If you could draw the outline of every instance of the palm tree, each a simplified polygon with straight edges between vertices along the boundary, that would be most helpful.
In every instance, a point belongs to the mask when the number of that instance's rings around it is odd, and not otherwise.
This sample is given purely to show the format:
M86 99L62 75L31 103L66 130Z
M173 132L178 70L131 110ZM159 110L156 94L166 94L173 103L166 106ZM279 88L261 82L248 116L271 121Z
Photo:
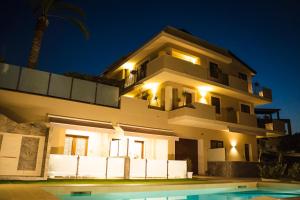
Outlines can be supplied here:
M66 2L62 0L31 0L32 5L34 14L36 16L37 20L35 28L34 36L30 53L28 61L28 68L36 68L38 61L42 41L44 33L49 23L49 18L53 18L65 20L77 26L84 35L87 40L89 37L89 33L86 27L80 19L73 17L75 13L77 15L84 18L85 14L81 8L70 3ZM67 11L70 15L65 15Z

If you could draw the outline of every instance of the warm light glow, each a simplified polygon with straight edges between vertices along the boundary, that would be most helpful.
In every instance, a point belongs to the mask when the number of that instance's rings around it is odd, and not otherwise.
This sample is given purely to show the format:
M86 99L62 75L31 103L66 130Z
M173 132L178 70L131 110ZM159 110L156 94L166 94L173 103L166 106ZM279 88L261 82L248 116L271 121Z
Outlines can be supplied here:
M231 140L230 143L232 148L236 148L237 142L236 140Z
M70 135L85 136L86 136L90 134L94 132L80 130L68 129L65 130L66 134Z
M212 88L208 86L199 86L198 88L200 96L200 103L204 104L208 104L206 97L208 92L212 90Z
M127 69L131 71L134 69L134 64L131 62L127 62L125 63L121 66L125 69Z
M172 52L172 56L173 56L180 59L190 62L194 64L200 64L199 62L199 58L194 56L188 55L184 53L174 50Z
M132 98L135 96L133 95L125 94L126 95L122 95L126 97Z
M144 84L143 88L146 90L151 90L153 97L154 98L155 98L155 94L156 95L159 84L160 83L155 83L157 82L153 83L148 83Z

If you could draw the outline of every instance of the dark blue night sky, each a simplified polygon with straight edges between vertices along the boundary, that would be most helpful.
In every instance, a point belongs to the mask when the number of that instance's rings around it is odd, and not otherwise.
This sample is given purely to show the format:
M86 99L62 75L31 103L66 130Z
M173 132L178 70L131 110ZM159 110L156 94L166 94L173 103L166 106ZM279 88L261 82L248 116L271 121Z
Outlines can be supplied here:
M39 65L39 69L59 73L74 71L89 74L100 74L102 70L120 57L137 48L167 25L185 29L194 34L212 43L231 50L258 72L255 80L273 89L273 104L266 107L282 108L282 117L292 118L293 132L300 132L300 24L300 0L284 0L262 1L252 0L218 1L214 0L206 1L175 1L148 1L118 1L114 0L106 2L98 0L87 0L83 1L75 0L73 2L81 6L87 14L85 21L91 33L90 40L85 40L81 32L70 24L56 19L51 20L43 42ZM26 65L32 38L35 21L30 8L26 1L11 0L0 2L0 55L4 56L9 64Z

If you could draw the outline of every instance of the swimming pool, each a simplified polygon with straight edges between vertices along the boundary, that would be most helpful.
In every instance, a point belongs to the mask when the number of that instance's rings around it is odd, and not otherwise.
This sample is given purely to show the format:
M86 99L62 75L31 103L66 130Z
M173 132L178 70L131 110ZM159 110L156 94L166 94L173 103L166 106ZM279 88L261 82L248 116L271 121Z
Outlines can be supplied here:
M222 189L213 189L185 190L158 191L142 192L119 192L107 193L83 194L66 194L56 195L62 200L243 200L250 199L261 196L267 196L277 198L283 198L300 197L300 190L289 190L279 191L278 188L263 188L241 189L228 189L224 188Z

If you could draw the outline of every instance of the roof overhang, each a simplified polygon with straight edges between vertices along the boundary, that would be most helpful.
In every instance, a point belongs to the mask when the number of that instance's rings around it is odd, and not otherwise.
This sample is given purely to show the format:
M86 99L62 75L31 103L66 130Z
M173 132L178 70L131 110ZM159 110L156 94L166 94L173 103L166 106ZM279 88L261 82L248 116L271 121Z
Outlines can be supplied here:
M62 116L48 114L47 116L50 123L63 124L78 126L93 128L112 129L114 129L112 124L111 122L99 121L83 119L78 118L74 118Z
M201 128L227 132L233 132L251 135L261 136L265 136L266 134L266 130L264 129L238 124L226 122L218 120L213 120L196 117L185 115L181 116L168 119L168 123L171 124L179 125L196 127Z

